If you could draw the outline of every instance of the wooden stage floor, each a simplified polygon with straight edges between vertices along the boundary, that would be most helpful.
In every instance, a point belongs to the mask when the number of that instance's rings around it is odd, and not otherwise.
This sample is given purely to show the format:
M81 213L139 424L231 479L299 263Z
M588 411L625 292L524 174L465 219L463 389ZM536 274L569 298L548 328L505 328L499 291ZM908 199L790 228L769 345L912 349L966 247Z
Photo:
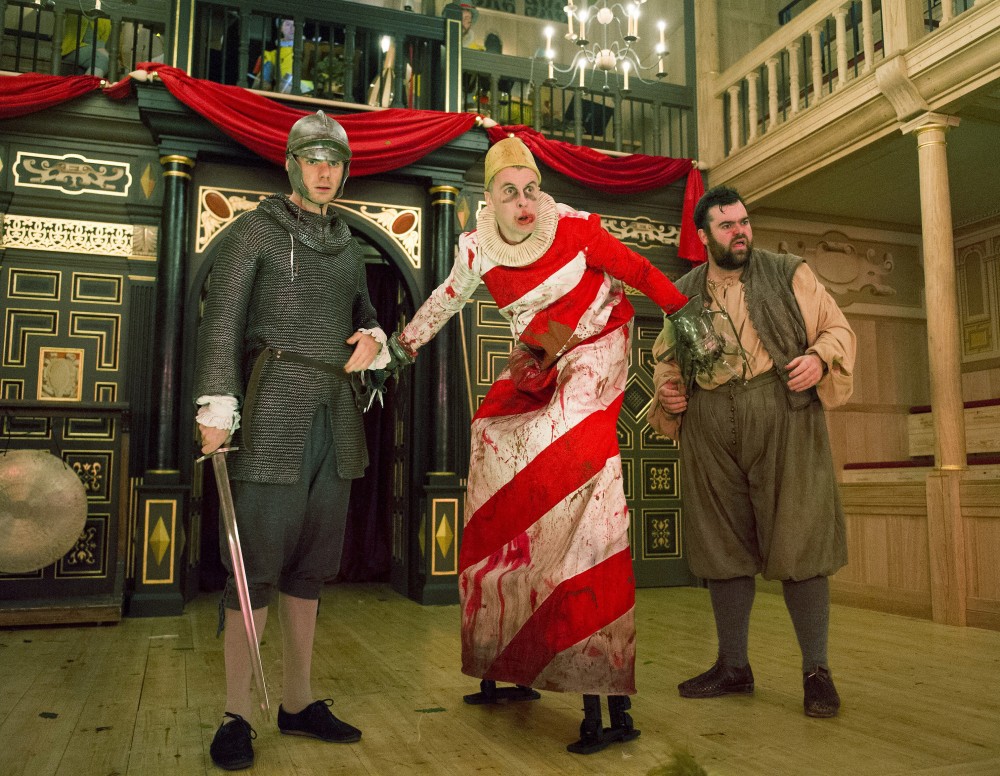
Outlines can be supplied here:
M688 749L711 776L995 776L1000 773L1000 632L936 625L926 621L839 606L832 608L831 664L845 706L836 720L815 720L803 716L799 652L781 595L758 592L751 627L751 659L757 683L756 695L703 700L680 699L675 685L714 662L715 638L707 591L694 588L638 590L637 694L632 712L642 737L591 756L569 755L563 746L575 738L582 713L581 696L544 693L540 701L495 708L467 706L460 698L478 685L459 671L458 607L422 607L379 585L329 586L321 602L313 685L318 697L335 697L334 712L362 729L365 737L355 745L334 745L278 733L274 723L257 718L256 765L243 773L276 776L399 775L648 774L669 762L676 748ZM215 638L217 595L203 595L176 618L128 619L117 625L0 630L0 773L4 776L196 776L221 773L209 760L208 748L223 708L222 640ZM264 635L263 653L273 708L279 703L281 674L274 617Z

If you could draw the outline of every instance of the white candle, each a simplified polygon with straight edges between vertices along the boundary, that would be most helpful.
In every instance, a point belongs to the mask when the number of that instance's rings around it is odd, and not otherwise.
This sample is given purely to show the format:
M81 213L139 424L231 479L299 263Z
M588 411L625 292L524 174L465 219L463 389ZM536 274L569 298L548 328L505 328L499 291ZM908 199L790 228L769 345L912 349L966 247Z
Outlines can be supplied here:
M658 57L658 74L663 73L664 73L663 60L661 56L659 59Z
M585 82L586 60L581 62L579 69L579 84L580 88L585 88Z
M628 60L624 60L622 64L623 65L624 79L624 84L623 89L628 92L629 88L629 77L630 63Z
M666 23L662 20L658 22L659 34L659 41L661 46L665 46L665 33Z
M550 59L548 63L548 80L554 80L554 62Z
M574 36L573 29L573 11L571 6L568 5L563 8L567 14L568 24L568 36L571 40Z

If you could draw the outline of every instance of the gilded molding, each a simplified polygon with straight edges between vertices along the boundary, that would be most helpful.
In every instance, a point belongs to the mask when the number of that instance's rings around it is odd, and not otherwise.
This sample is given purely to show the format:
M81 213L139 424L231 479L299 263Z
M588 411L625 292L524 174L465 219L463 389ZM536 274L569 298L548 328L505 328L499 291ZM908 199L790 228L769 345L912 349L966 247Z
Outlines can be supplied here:
M132 255L129 257L134 260L149 261L155 261L157 256L158 248L158 237L159 227L155 225L140 225L133 225L132 244Z
M414 269L420 269L422 260L422 208L401 207L384 203L339 199L334 203L337 208L352 211L375 226L400 248ZM198 193L198 230L195 242L195 253L204 253L211 245L242 213L253 210L270 192L222 189L201 186Z
M376 226L401 248L413 268L418 270L421 266L422 260L421 254L422 208L399 207L387 204L345 200L337 200L336 205L352 210L369 222Z
M195 165L195 161L189 157L177 154L163 155L159 160L161 165L174 164L181 164L193 168Z
M4 216L4 226L0 241L0 248L10 248L95 255L129 257L132 253L133 225L9 214Z
M623 217L602 217L602 224L609 233L623 243L641 247L649 247L653 245L668 245L677 246L679 243L680 227L662 222L653 221L646 217L627 218Z
M18 150L12 170L15 187L23 187L56 190L68 195L92 194L127 198L132 182L131 167L128 163L86 158L77 154L53 155Z

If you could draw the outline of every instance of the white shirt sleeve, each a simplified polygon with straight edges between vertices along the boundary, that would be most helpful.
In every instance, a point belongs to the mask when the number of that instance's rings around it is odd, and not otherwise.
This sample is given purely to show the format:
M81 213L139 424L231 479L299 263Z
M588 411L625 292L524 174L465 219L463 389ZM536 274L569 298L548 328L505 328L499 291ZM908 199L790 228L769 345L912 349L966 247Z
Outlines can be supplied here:
M209 396L199 396L196 403L200 406L196 416L196 421L200 424L208 427L224 429L234 432L240 427L240 416L237 399L233 396L227 395Z
M388 348L386 347L387 337L384 331L380 328L376 327L371 329L362 328L357 330L371 336L379 343L380 349L374 360L368 369L381 369L388 365L390 358L390 354Z

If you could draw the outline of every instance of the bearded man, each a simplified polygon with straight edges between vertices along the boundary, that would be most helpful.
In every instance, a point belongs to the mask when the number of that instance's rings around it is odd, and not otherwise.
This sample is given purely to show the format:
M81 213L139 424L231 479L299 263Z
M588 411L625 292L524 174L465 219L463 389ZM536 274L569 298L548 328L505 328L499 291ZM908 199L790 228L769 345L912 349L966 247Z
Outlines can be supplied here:
M670 333L663 333L654 345L656 396L646 418L657 431L680 442L686 549L692 572L708 582L718 638L718 660L708 671L679 684L679 693L688 699L753 692L754 680L748 657L749 618L755 591L755 575L780 580L802 653L804 712L811 717L834 717L841 706L828 664L829 577L847 562L845 527L833 466L823 407L842 405L851 395L856 344L854 335L840 308L800 257L755 249L749 216L740 195L731 188L717 187L706 192L696 205L693 218L700 238L708 249L708 262L685 274L677 285L687 295L701 294L709 308L722 313L712 319L729 352L745 355L745 374L723 359L709 373L683 374L677 361L668 357Z

